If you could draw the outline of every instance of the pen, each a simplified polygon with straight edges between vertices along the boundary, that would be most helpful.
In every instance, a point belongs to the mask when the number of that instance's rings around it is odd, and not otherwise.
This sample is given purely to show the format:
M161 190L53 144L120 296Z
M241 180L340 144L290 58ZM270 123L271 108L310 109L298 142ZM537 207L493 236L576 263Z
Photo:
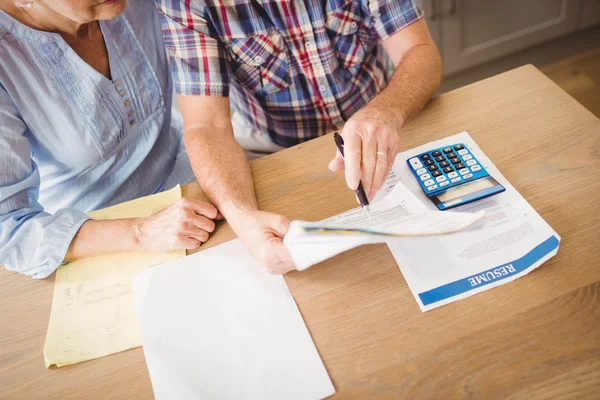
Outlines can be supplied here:
M359 182L358 188L354 191L360 203L361 208L365 211L371 220L371 217L368 198L365 192L362 183L363 182ZM344 159L344 142L342 137L336 131L334 134L334 139L339 152Z

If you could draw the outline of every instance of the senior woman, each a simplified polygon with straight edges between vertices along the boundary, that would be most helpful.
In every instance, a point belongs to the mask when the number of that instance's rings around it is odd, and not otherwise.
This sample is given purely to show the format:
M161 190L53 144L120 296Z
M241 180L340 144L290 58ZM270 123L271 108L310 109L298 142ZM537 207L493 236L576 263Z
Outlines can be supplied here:
M171 114L171 83L156 10L152 0L111 0L0 0L0 265L38 279L47 277L64 261L110 252L139 250L164 251L179 248L194 249L209 237L218 213L214 205L184 198L175 205L148 218L107 221L90 221L85 212L167 189L194 179L183 144L181 118Z

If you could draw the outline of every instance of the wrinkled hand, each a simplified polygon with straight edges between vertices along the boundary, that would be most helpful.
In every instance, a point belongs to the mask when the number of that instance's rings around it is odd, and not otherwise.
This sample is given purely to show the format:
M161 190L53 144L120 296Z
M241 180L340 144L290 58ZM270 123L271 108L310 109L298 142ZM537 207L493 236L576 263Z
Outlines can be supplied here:
M360 181L370 201L374 198L377 192L382 186L390 172L399 149L399 131L403 123L396 112L384 108L367 106L347 121L341 133L344 140L344 158L337 152L335 157L329 164L329 168L334 172L339 171L345 167L345 173L346 181L350 189L357 190Z
M195 249L208 239L209 235L216 228L213 219L222 218L215 207L208 203L189 198L181 198L175 204L148 217L136 219L133 226L136 237L142 249L156 252L169 251L177 249Z
M268 212L255 210L244 214L236 218L235 224L236 232L246 247L250 252L269 273L281 275L295 269L295 266L287 249L283 243L283 239L289 228L289 220L283 216Z

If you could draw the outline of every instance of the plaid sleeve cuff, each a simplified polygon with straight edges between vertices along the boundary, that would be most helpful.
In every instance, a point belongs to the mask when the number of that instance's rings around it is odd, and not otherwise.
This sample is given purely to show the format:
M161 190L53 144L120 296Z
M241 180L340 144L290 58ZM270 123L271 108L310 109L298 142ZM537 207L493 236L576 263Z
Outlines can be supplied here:
M228 61L227 50L222 42L216 37L212 31L207 17L198 13L195 9L189 7L188 3L180 0L163 0L159 7L164 42L170 61L170 67L176 92L181 95L228 96L231 77L231 71Z
M216 73L204 70L197 65L205 60L194 58L181 58L170 52L170 67L173 79L173 87L178 95L191 96L206 96L225 97L229 96L229 75Z
M371 11L375 21L375 29L382 40L384 40L410 25L418 21L424 17L424 12L418 3L413 0L380 0L371 2ZM374 8L372 3L376 3Z

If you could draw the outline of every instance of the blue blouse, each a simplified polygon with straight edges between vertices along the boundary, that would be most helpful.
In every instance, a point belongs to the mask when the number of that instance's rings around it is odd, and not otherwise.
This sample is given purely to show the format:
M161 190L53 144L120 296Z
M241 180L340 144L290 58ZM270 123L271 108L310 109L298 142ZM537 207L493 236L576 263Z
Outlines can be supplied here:
M171 113L172 91L167 59L163 44L157 12L152 0L129 0L125 13L113 20L99 22L108 50L112 80L107 79L81 59L58 34L29 29L0 10L0 263L9 269L38 278L46 278L61 264L72 239L82 224L88 219L85 212L167 189L194 179L183 145L181 116Z

